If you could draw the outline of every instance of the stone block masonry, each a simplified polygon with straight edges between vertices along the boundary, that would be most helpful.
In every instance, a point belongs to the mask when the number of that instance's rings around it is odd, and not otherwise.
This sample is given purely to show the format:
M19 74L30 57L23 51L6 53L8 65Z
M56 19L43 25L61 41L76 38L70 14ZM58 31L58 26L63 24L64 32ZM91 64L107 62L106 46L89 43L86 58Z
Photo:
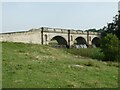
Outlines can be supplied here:
M46 45L46 44L48 45L51 40L57 40L58 44L61 45L66 45L70 47L74 44L75 40L77 43L78 44L85 44L90 45L95 44L95 41L99 39L100 39L100 33L94 32L86 32L79 30L68 29L54 28L43 27L36 29L32 29L28 31L16 32L1 33L0 36L0 41L3 42L20 42L25 43L40 44Z

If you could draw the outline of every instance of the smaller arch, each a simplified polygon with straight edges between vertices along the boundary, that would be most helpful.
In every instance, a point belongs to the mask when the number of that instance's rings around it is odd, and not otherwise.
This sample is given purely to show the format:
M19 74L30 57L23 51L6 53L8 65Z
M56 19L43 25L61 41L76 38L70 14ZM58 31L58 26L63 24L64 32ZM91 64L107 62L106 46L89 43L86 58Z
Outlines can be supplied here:
M47 35L45 33L45 41L47 41Z
M73 41L73 36L71 34L71 41Z
M94 37L92 40L92 46L95 47L99 47L100 45L100 38L98 37Z

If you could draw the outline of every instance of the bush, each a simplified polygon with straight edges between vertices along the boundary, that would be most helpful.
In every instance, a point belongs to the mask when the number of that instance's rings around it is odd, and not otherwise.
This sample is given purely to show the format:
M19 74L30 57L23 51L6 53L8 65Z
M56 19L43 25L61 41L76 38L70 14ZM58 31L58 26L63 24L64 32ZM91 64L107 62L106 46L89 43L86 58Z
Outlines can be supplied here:
M73 48L69 49L66 49L67 52L72 54L85 57L89 57L93 59L95 59L102 60L104 56L102 52L99 52L102 50L99 48L81 48L79 49Z
M103 51L104 56L104 60L107 61L114 61L118 60L118 58L120 55L119 50L120 50L119 46L120 48L119 43L119 41L116 35L112 34L107 34L107 36L103 37L101 40L101 46L100 46L102 53Z

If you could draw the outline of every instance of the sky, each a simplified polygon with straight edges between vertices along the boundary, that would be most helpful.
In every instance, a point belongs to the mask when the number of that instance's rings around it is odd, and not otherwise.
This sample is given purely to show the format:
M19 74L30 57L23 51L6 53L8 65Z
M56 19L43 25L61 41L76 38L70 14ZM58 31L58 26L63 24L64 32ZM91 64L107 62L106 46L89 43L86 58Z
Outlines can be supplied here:
M85 30L93 28L99 29L104 27L108 22L112 22L113 18L117 13L118 15L118 2L3 2L2 5L2 30L0 33L21 31L25 31L33 28L47 27L56 28L77 29L75 30Z

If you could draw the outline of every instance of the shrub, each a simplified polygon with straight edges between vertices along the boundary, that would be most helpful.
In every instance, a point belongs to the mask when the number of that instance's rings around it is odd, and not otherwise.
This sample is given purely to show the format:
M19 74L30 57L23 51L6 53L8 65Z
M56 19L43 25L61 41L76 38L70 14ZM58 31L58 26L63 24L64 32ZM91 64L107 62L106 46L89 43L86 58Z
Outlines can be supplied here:
M105 36L105 37L101 39L101 47L100 45L101 49L102 53L103 51L104 56L104 60L107 61L114 61L118 60L119 55L120 57L119 49L120 51L119 41L117 37L115 36L117 35L111 34L107 34L107 36Z
M72 48L70 49L66 49L67 52L72 54L85 57L89 57L93 59L95 59L102 60L104 56L102 52L99 52L102 50L99 48L84 48L76 49Z

